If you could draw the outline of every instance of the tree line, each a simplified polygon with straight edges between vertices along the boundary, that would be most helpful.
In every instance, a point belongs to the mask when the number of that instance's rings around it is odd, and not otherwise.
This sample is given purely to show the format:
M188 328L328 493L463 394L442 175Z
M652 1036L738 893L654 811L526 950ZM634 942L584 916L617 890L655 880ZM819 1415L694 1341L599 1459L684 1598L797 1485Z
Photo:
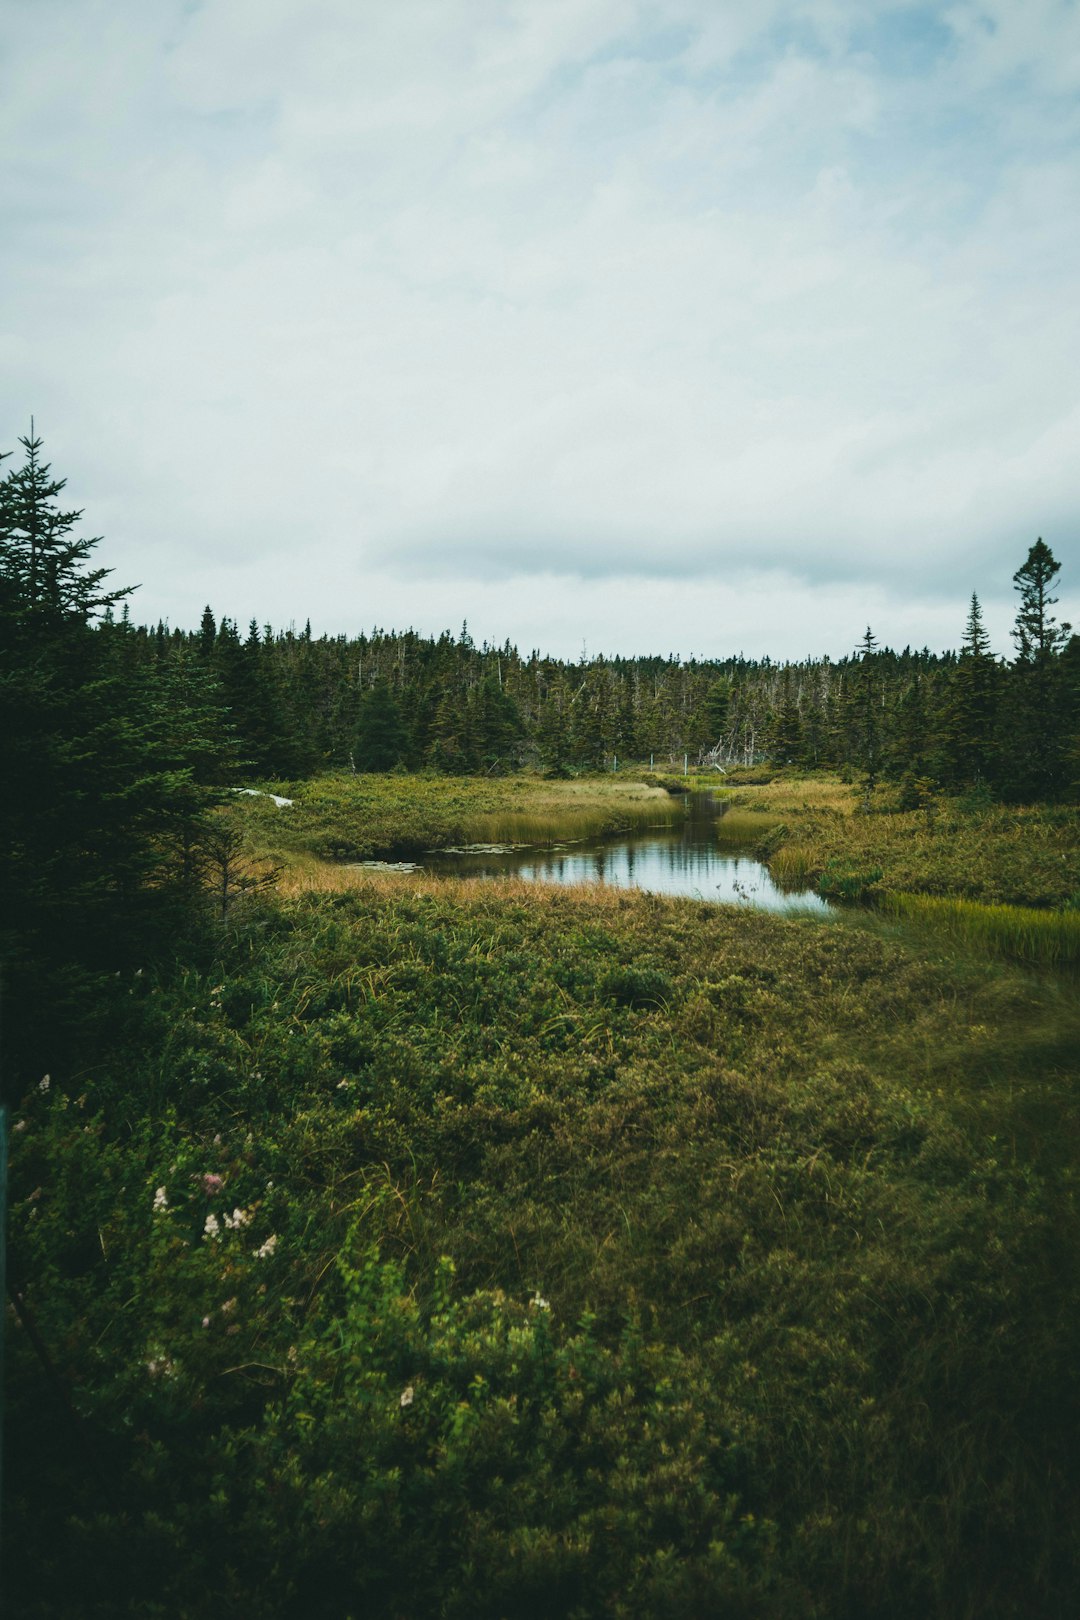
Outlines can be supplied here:
M297 778L328 769L499 772L530 765L556 774L634 764L832 767L895 782L915 797L929 783L1017 800L1062 797L1075 790L1080 762L1080 640L1053 616L1059 563L1040 539L1014 574L1018 603L1012 660L994 657L974 595L958 653L882 649L869 630L849 658L777 663L769 659L584 658L574 662L472 641L467 628L430 639L410 630L334 636L238 625L207 610L194 631L133 624L125 588L113 588L94 555L99 539L78 534L82 513L68 509L32 429L20 465L0 476L0 714L7 782L0 802L0 949L7 985L9 1051L43 1006L57 1029L66 1000L91 1001L102 974L143 956L154 939L171 938L192 914L191 895L204 892L207 860L228 874L230 851L215 850L215 804L244 780Z
M1075 786L1080 760L1080 639L1053 616L1059 562L1040 538L1014 576L1018 599L1013 660L993 656L977 594L972 596L959 652L880 648L870 629L849 657L778 663L771 660L594 657L573 662L474 641L466 628L431 639L409 630L322 637L250 623L246 633L207 607L197 631L131 625L124 617L102 625L150 680L197 689L226 716L236 742L236 769L251 779L294 779L325 769L423 769L466 774L536 767L556 773L634 765L779 766L845 769L905 785L929 780L948 791L975 790L1012 800L1056 798Z

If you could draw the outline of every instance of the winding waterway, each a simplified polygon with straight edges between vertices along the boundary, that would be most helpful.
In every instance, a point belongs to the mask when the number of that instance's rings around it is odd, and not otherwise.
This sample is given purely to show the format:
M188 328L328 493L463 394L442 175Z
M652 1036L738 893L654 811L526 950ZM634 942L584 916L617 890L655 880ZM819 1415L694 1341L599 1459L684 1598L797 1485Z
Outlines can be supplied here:
M735 903L772 911L807 910L825 912L829 907L815 892L784 893L773 881L766 867L747 850L717 838L720 813L708 795L693 795L683 820L643 831L540 847L489 845L426 853L421 864L431 872L478 879L513 876L529 881L559 885L590 883L716 902Z

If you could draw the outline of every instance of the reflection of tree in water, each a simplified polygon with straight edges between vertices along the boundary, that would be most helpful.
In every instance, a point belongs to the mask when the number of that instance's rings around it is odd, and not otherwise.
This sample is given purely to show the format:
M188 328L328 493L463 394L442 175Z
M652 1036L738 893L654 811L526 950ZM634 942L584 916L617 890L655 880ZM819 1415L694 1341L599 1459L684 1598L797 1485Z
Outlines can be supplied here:
M801 905L824 911L825 905L816 894L786 895L776 888L766 868L751 856L721 852L713 840L710 824L702 819L673 835L661 833L652 838L639 836L585 848L518 851L477 865L474 858L443 857L436 866L444 871L489 877L516 875L528 881L540 881L561 885L591 883L717 902L739 902L781 911Z

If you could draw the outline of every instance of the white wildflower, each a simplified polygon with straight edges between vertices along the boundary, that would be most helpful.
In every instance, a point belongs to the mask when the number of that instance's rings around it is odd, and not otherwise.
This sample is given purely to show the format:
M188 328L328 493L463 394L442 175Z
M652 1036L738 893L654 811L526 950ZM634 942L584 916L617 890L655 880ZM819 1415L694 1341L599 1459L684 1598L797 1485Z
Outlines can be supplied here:
M227 1213L223 1216L224 1226L230 1230L237 1230L241 1229L250 1223L251 1217L250 1212L240 1208L235 1208L231 1215Z
M37 1090L42 1093L48 1093L50 1088L51 1080L50 1074L46 1073L39 1082Z
M204 1236L213 1238L217 1238L220 1234L220 1225L216 1216L211 1213L206 1216L204 1227Z
M14 1123L12 1129L14 1133L19 1133L23 1131L27 1128L27 1121L24 1119L20 1119Z
M273 1255L277 1245L277 1235L271 1235L259 1248L254 1251L255 1257L261 1259L266 1259Z
M155 1192L153 1202L153 1209L156 1214L165 1211L168 1207L166 1186L159 1186Z
M207 1315L202 1318L202 1325L204 1329L209 1328L211 1320L211 1316Z
M536 1291L530 1303L533 1308L543 1311L550 1311L550 1302L541 1295L539 1291Z
M402 1409L407 1408L413 1404L415 1393L413 1385L408 1385L402 1392L399 1400L399 1404Z

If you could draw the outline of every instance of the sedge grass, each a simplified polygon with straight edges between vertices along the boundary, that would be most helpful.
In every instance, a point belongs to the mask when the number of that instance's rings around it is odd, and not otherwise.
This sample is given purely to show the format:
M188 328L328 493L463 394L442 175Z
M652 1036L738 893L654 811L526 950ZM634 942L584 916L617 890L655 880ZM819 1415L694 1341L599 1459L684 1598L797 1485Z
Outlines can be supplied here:
M769 864L770 873L781 888L803 889L818 876L811 853L806 848L796 845L784 845L772 855Z
M669 824L684 815L683 805L655 786L613 775L562 782L532 777L497 778L336 774L297 784L275 783L272 788L294 802L279 810L268 797L244 797L229 813L242 817L254 844L273 858L286 861L303 854L343 861L418 855L426 850L476 843L550 844Z
M1080 911L1051 911L1012 905L984 904L957 897L937 897L899 892L885 895L881 907L892 916L927 924L969 947L995 952L1008 958L1033 965L1057 967L1080 964Z
M832 777L738 787L727 797L733 812L755 817L766 812L783 817L783 829L770 832L763 853L778 883L815 882L823 892L873 899L895 892L968 900L988 905L1062 909L1080 897L1080 840L1075 807L1034 805L975 808L944 796L923 810L897 811L895 790L882 788L873 796L870 813L863 813L864 794Z

